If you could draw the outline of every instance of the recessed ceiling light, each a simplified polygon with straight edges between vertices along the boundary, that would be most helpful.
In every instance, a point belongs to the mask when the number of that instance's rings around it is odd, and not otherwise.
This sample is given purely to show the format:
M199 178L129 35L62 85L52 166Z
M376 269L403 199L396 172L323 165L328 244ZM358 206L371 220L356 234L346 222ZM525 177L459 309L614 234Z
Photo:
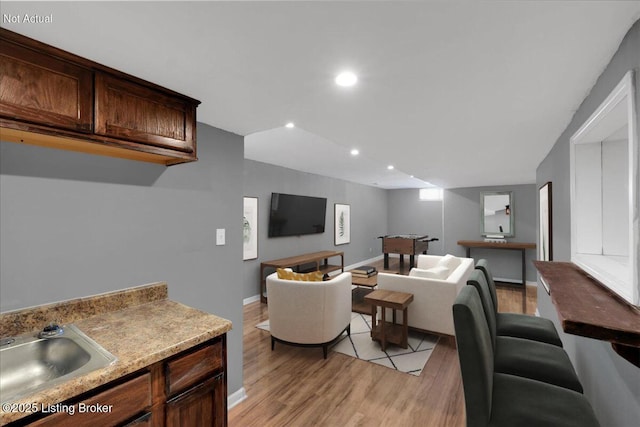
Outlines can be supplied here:
M357 149L352 149L350 152L351 155L356 156L359 154L359 150Z
M387 168L389 170L393 170L394 168L394 166L392 165L388 165Z
M356 84L358 80L358 78L354 73L349 71L345 71L336 76L335 81L336 84L340 86L347 87L348 87L352 86Z
M285 127L288 128L294 128L295 126L293 122L290 122L286 124Z

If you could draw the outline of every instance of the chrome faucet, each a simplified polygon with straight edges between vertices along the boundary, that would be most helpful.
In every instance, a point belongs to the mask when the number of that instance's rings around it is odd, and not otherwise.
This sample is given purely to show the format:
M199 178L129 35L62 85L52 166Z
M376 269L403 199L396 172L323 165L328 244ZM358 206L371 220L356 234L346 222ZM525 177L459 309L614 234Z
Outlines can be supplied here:
M41 332L38 335L39 338L51 338L56 336L61 335L65 332L64 331L63 327L62 327L57 324L53 322L52 322L48 324L50 325L45 326Z

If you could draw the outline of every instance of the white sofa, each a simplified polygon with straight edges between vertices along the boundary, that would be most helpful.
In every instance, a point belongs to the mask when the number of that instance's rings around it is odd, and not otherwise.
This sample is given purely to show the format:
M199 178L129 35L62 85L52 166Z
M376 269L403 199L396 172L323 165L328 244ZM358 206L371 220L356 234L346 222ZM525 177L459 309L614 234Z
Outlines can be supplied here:
M466 284L467 280L474 268L474 261L470 258L462 258L450 256L419 255L416 268L412 269L409 276L379 272L378 277L378 289L384 289L412 293L415 298L408 308L408 322L409 326L416 329L450 335L455 335L452 311L453 304L459 292ZM449 265L448 272L438 267L439 263ZM421 274L431 276L446 276L446 278L424 277L417 277ZM402 313L399 313L399 322L402 318ZM387 319L391 318L388 312Z
M326 359L328 346L345 331L350 334L351 308L351 273L344 272L326 281L316 282L309 282L279 279L276 272L266 277L266 284L268 300L268 312L272 347L272 351L276 341L292 345L305 346L321 346Z

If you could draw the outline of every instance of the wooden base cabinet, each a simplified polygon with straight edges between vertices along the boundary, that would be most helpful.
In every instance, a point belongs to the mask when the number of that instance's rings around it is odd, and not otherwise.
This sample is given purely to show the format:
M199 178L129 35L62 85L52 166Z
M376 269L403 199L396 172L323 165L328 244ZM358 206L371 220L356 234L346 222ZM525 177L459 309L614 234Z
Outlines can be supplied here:
M210 379L182 394L168 401L166 407L166 426L171 427L194 426L211 426L220 427L227 426L223 416L220 416L226 412L226 389L223 376L220 375Z
M14 422L7 426L54 427L94 427L98 426L155 427L227 427L226 333L197 346L122 378L112 382L67 401L51 406L60 410L50 414L39 413ZM81 408L86 408L91 406L95 409L104 409L100 412L92 411L81 412ZM62 408L72 408L74 413Z
M199 426L205 426L226 427L227 390L226 379L226 337L185 354L174 358L167 362L165 370L167 401L165 408L166 427Z

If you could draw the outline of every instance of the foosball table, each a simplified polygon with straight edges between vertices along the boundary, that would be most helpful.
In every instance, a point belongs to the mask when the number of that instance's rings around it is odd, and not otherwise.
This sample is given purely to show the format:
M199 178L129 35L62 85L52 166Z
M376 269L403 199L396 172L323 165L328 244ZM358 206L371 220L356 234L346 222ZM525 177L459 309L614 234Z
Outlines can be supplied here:
M404 255L409 255L409 268L413 268L415 264L415 255L420 254L426 254L428 250L429 242L439 240L436 238L431 238L427 235L407 234L403 235L393 235L381 236L378 238L382 239L382 251L384 255L384 268L389 269L389 253L400 254L400 265L404 266Z

